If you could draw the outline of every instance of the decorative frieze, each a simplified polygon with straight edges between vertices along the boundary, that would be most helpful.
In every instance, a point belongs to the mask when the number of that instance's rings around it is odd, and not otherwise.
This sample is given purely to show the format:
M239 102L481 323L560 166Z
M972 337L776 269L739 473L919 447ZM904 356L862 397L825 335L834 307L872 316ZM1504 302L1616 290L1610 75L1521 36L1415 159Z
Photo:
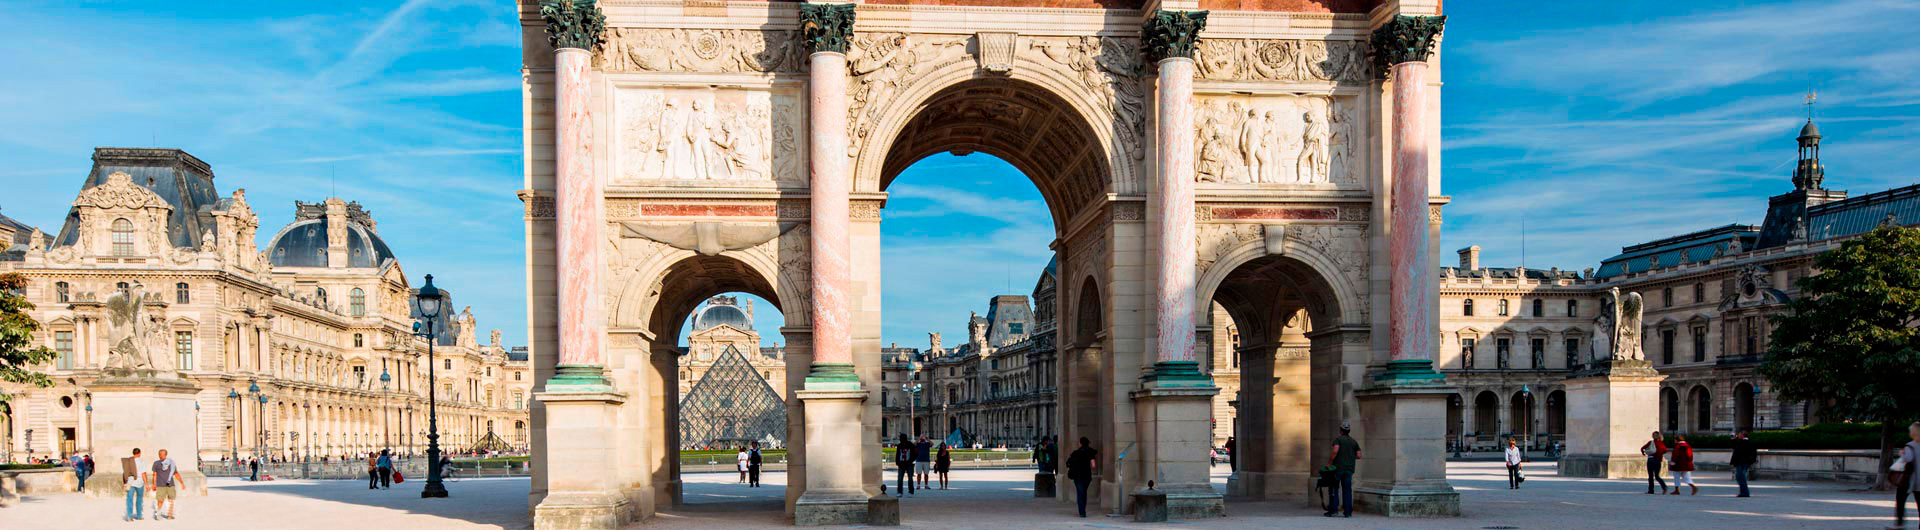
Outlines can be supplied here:
M1367 82L1366 44L1359 41L1338 41L1271 39L1210 39L1199 41L1197 56L1199 75L1202 79L1228 81L1345 82Z
M1205 27L1208 11L1197 11L1158 10L1143 23L1143 37L1147 59L1153 63L1168 58L1193 58L1199 35Z
M881 220L882 202L875 200L855 200L850 203L849 217L854 220Z
M1112 219L1116 221L1139 221L1144 219L1144 203L1138 202L1117 202L1112 204Z
M1207 211L1206 220L1276 220L1299 221L1338 221L1338 207L1291 207L1269 206L1200 206Z
M780 216L780 210L773 201L736 202L714 202L710 201L692 202L675 202L632 199L608 199L606 203L609 219L627 219L647 217L764 217L771 218Z
M546 0L541 4L540 13L546 24L546 30L550 43L555 49L574 48L586 50L593 50L601 44L605 30L605 19L604 15L593 0Z
M1233 184L1298 184L1359 186L1355 143L1359 130L1352 99L1323 96L1210 96L1196 99L1196 178L1199 182Z
M794 30L689 29L664 28L613 28L605 46L595 57L595 67L608 73L653 72L703 73L791 73L805 69L803 46Z
M1400 15L1373 32L1370 41L1376 69L1380 76L1385 77L1391 66L1402 63L1425 61L1429 56L1437 36L1442 33L1446 16L1416 16Z

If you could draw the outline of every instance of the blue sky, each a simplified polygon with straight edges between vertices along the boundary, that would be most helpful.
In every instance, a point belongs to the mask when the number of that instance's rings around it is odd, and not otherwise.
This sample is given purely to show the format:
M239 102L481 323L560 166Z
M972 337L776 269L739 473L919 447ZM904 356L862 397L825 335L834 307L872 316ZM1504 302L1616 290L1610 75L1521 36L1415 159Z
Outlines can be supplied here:
M0 213L52 230L78 188L94 145L183 147L213 165L223 193L242 186L262 218L262 241L292 218L292 200L319 200L331 193L366 204L414 279L428 272L473 308L483 328L498 328L516 345L525 339L521 209L513 194L521 179L518 31L509 2L175 2L0 3L8 51L0 58L0 144ZM1628 244L1733 222L1759 223L1767 196L1785 191L1805 92L1817 88L1830 187L1861 193L1919 182L1920 47L1900 38L1920 16L1920 0L1785 1L1585 2L1451 2L1443 74L1444 191L1453 197L1443 239L1446 250L1479 243L1489 265L1519 265L1523 217L1529 267L1590 268ZM1033 185L1006 164L977 154L967 157L935 156L913 167L894 185L885 225L885 341L923 347L928 330L962 338L967 311L982 311L993 293L1028 293L1047 255L1050 221ZM759 311L761 329L778 329L774 311Z

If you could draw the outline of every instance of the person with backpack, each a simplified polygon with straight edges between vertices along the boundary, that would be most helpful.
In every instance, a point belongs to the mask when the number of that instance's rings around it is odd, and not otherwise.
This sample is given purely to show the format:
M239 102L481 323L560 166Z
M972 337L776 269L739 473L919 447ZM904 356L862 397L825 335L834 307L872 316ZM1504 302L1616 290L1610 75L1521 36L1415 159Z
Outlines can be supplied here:
M1667 494L1667 484L1661 476L1661 469L1664 457L1668 450L1662 434L1658 431L1653 431L1651 440L1642 446L1641 451L1647 458L1648 486L1647 494L1655 494L1654 487L1657 480L1659 486L1659 494Z
M895 446L894 462L897 468L896 481L896 496L914 493L914 482L915 478L913 470L915 445L911 439L906 433L901 433Z
M750 448L748 452L747 468L748 472L749 487L760 487L760 475L763 462L763 458L759 442L755 441L750 443Z
M1669 468L1673 471L1675 479L1672 495L1680 495L1680 485L1685 485L1691 488L1691 495L1697 495L1699 489L1693 480L1692 474L1695 469L1693 450L1686 440L1685 435L1676 435L1676 442L1671 452Z

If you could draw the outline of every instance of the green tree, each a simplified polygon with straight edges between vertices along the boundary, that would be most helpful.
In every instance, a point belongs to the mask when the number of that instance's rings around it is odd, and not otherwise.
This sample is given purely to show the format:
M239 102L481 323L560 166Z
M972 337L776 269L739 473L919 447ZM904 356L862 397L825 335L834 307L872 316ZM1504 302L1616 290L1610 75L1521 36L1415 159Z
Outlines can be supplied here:
M1904 426L1920 411L1920 229L1884 226L1848 241L1814 259L1818 272L1799 281L1801 295L1790 303L1790 313L1776 317L1766 360L1759 369L1783 399L1817 403L1824 418L1881 422L1881 474L1885 472L1905 432Z
M52 386L52 381L46 374L32 371L31 367L54 359L57 353L44 346L34 347L34 333L40 325L26 313L34 307L21 293L28 282L25 277L17 273L0 273L0 382L29 384L41 387ZM0 390L0 402L8 401L10 395Z

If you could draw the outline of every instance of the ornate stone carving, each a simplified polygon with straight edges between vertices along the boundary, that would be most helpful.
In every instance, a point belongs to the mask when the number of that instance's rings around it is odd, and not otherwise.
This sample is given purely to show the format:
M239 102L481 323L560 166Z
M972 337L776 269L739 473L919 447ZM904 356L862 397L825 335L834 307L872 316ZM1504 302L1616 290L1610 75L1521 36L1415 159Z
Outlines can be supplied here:
M1370 220L1370 211L1368 207L1363 205L1342 205L1339 210L1339 220L1351 222L1364 222Z
M1162 9L1157 11L1143 23L1143 36L1148 60L1154 62L1173 57L1193 58L1200 32L1205 28L1208 11L1183 11Z
M1117 202L1112 205L1113 210L1112 219L1118 221L1139 221L1144 219L1144 202Z
M1367 81L1364 43L1356 41L1288 40L1258 39L1202 39L1198 45L1198 76L1204 79L1234 81L1349 82Z
M920 74L936 70L954 62L966 59L966 37L946 35L910 35L902 33L874 33L856 35L851 49L847 51L849 72L854 79L851 99L848 104L849 156L856 154L875 126L881 110L889 108L895 96Z
M1262 239L1264 235L1263 226L1255 224L1224 224L1210 223L1198 225L1196 229L1197 239L1196 246L1198 271L1206 271L1224 255L1245 243Z
M1350 225L1290 225L1285 234L1290 243L1296 243L1312 249L1328 258L1340 275L1350 280L1348 285L1357 290L1364 290L1370 275L1366 247L1366 228Z
M793 96L753 90L704 89L645 89L624 91L620 94L621 122L619 145L623 171L617 178L629 180L682 180L720 182L745 182L770 181L780 177L795 179L800 176L800 151L796 107Z
M1140 143L1145 134L1146 90L1139 79L1142 68L1137 41L1108 37L1057 37L1033 39L1031 48L1039 52L1038 56L1077 74L1079 83L1104 116L1112 116L1115 123L1121 125L1126 134L1117 134L1121 149L1139 159L1144 157L1145 152Z
M1604 352L1610 360L1632 359L1639 360L1643 358L1640 336L1643 317L1642 296L1636 292L1629 292L1623 296L1616 286L1604 293L1599 314L1595 320L1594 351L1596 356Z
M1014 58L1018 35L1010 32L982 32L975 35L979 52L978 60L981 68L989 72L1005 74L1014 68Z
M881 219L881 203L877 201L867 200L858 200L850 202L849 214L850 218L857 220L877 220Z
M1429 205L1429 219L1431 224L1442 224L1443 219L1441 206L1435 205Z
M810 205L806 200L800 199L779 199L776 204L777 210L776 217L780 219L808 219L810 216Z
M612 219L635 218L641 216L641 201L633 199L608 199L605 203L608 218ZM551 199L547 202L551 203Z
M604 15L593 0L546 0L541 3L540 13L546 24L546 29L550 42L555 49L572 48L587 50L593 50L602 43L602 36L605 31L605 19Z
M165 364L156 364L156 360L165 361L166 355L155 356L151 353L165 343L165 327L163 318L146 312L144 286L136 280L127 290L116 291L105 301L108 317L109 349L105 367L109 371L124 373L136 371L165 370Z
M799 225L795 223L783 227L775 223L723 222L706 221L702 222L619 222L620 237L629 238L645 238L670 247L698 252L703 255L716 255L724 251L748 249L773 239Z
M792 30L686 29L613 28L609 39L601 54L596 55L596 67L607 72L698 72L702 73L781 72L799 72L805 65L802 47Z
M1445 16L1414 16L1400 15L1373 32L1370 41L1376 69L1382 78L1387 76L1392 65L1408 62L1425 61L1430 54L1436 37L1443 31Z
M1356 184L1357 179L1349 165L1353 159L1350 139L1354 136L1350 105L1347 99L1321 96L1246 97L1223 96L1199 99L1196 112L1198 121L1196 178L1201 182L1240 184Z
M134 209L153 208L172 209L160 196L146 188L133 183L129 174L124 172L114 172L109 175L106 182L83 191L72 204L77 207L89 206L100 208L117 208Z
M855 4L815 4L809 3L800 5L801 30L806 47L812 52L830 52L847 53L850 38L853 34L853 27L855 20Z
M523 201L524 215L530 219L550 219L554 217L555 213L554 199L550 196L541 194L532 190L521 190L516 194ZM610 206L613 201L609 201Z

